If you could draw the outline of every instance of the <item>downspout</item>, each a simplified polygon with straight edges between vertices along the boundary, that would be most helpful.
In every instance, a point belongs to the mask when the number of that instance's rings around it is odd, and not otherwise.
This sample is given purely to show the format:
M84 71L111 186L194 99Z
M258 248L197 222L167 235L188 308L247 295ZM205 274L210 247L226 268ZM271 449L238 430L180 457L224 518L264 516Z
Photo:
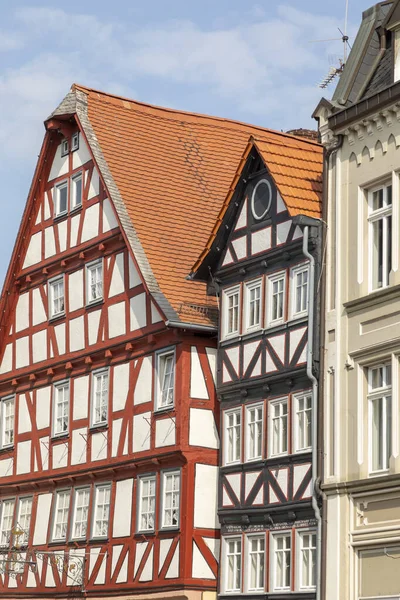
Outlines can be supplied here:
M307 359L306 368L308 377L312 383L312 485L313 489L312 498L312 505L317 523L316 579L316 600L320 600L321 594L321 553L322 535L321 537L322 522L320 510L317 500L318 454L317 450L318 442L318 382L313 373L314 311L315 283L315 261L314 256L308 251L309 235L309 226L305 225L303 235L303 254L309 260L310 268L310 279L308 303L308 330Z

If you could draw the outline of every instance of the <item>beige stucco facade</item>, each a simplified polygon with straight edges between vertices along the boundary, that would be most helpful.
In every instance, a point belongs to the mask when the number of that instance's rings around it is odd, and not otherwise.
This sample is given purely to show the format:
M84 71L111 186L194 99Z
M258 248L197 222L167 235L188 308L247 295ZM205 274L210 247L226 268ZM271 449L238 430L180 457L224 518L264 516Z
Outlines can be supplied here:
M324 332L323 381L323 463L322 488L325 495L326 551L325 583L327 600L400 597L400 430L399 373L400 343L400 250L399 246L400 164L400 111L394 104L359 120L348 121L341 129L329 130L327 109L321 109L319 116L321 136L327 150L326 240L326 307ZM392 230L390 248L392 265L387 286L374 290L373 271L374 250L370 207L372 190L392 185ZM385 403L387 414L384 420L389 435L381 435L383 445L391 437L391 447L385 446L389 461L385 468L376 468L377 443L376 424L379 418L373 413L372 370L380 365L391 366L391 382L384 393L391 397L391 403Z

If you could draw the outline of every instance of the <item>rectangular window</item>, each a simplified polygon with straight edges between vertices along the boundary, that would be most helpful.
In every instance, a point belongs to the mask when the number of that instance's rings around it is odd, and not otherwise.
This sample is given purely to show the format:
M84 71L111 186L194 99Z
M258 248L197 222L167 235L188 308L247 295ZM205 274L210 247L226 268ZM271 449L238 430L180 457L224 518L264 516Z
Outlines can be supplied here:
M54 385L53 390L54 397L53 400L53 435L56 436L68 433L69 427L69 381L65 381Z
M156 480L155 476L150 476L148 477L143 477L139 478L139 516L138 531L151 531L155 529L155 498Z
M2 501L1 506L1 512L0 535L0 546L8 546L10 543L11 534L13 525L14 511L15 503L15 499L8 499Z
M69 511L71 494L71 490L63 490L56 493L55 505L53 521L53 525L52 540L55 541L61 540L65 540L67 536L67 532Z
M61 155L62 157L67 155L69 152L69 145L68 140L64 138L61 143Z
M316 585L316 533L312 532L299 533L299 550L300 554L299 561L299 590L314 589Z
M370 468L371 472L376 472L388 470L391 452L392 440L391 412L392 398L391 364L384 364L368 369L368 392L370 428Z
M56 317L64 314L65 312L64 280L64 275L50 281L48 285L49 305L49 314L50 318Z
M90 304L95 303L103 299L103 260L99 260L86 265L86 304Z
M15 533L14 536L15 543L19 545L28 545L31 518L32 506L32 497L27 497L25 498L20 498L18 502L17 524L16 531L19 533Z
M263 591L265 586L265 535L261 536L249 536L247 539L247 565L248 569L247 580L247 591Z
M307 315L308 309L308 296L309 274L309 269L308 265L301 265L303 266L296 267L291 270L291 318L298 318Z
M180 471L170 472L163 473L162 480L163 497L162 498L162 527L165 528L179 527L180 497Z
M242 541L240 537L235 538L225 538L224 542L225 550L225 573L226 571L225 588L225 592L240 592L241 588L241 578L242 570L241 566L242 560Z
M92 376L92 410L91 427L107 424L108 412L108 398L109 394L108 390L109 384L109 373L108 369L103 369L103 370L94 372Z
M225 413L224 417L225 427L225 464L235 463L241 461L241 409L237 409Z
M77 150L79 147L79 132L77 132L73 134L71 140L71 150L72 152Z
M275 455L286 454L288 450L288 402L286 398L281 400L270 402L270 455Z
M291 535L289 534L277 535L273 535L273 549L271 570L272 576L272 587L273 591L289 591L291 584Z
M55 200L54 204L55 206L55 216L60 216L66 214L68 211L68 181L63 181L65 182L60 183L55 186Z
M223 336L226 337L237 335L239 334L240 326L240 287L236 286L235 288L224 290L223 295Z
M95 487L95 495L94 512L92 538L108 537L110 504L111 486L110 484L102 484Z
M261 327L261 280L250 282L245 284L245 300L246 322L246 331L250 331L255 330ZM238 293L229 296L228 302L231 314L228 318L228 324L235 325L235 320L237 321L238 317L237 313L239 309L239 300ZM236 331L238 327L238 323L236 323ZM232 311L236 311L234 315Z
M14 442L14 431L15 397L11 396L1 400L1 447L4 448L13 446Z
M175 352L173 349L160 352L156 354L157 370L156 408L161 409L170 407L174 405L175 366Z
M82 173L78 173L71 178L71 187L72 185L71 194L71 210L82 206L82 194L83 184Z
M268 326L278 325L284 322L285 318L286 290L286 276L285 271L269 276L267 283L268 288L267 301L267 320Z
M370 263L371 267L370 272L370 287L372 291L389 285L389 275L391 270L392 254L392 185L384 185L369 191L368 196L369 212L368 216L369 228L369 245Z
M262 458L263 430L263 405L261 404L256 406L250 406L246 408L246 450L246 460L252 460Z
M71 538L75 539L81 539L86 538L89 510L90 492L90 488L81 488L75 490L74 501L74 509Z
M309 393L307 394L295 396L294 403L295 412L294 417L294 428L295 450L298 452L309 450L312 444L312 397Z

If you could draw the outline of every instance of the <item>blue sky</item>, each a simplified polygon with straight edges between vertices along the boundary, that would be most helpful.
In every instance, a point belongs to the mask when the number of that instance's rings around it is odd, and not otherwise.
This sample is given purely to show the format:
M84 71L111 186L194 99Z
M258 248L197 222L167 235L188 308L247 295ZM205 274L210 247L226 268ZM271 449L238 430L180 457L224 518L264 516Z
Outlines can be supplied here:
M311 40L339 37L338 27L343 27L346 0L290 0L281 2L273 0L146 0L84 0L71 0L67 3L0 0L1 15L0 30L0 172L2 187L0 234L0 284L6 272L44 132L43 121L68 91L71 84L76 82L151 103L237 119L278 129L313 126L310 116L322 93L316 85L343 53L342 42L311 43ZM361 19L361 12L369 6L361 0L350 0L349 31L354 34Z

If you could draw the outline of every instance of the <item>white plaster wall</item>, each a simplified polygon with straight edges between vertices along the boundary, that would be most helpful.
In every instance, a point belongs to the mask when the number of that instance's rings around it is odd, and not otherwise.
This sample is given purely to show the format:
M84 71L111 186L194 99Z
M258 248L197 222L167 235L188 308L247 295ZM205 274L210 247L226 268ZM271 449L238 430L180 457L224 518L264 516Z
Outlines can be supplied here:
M129 389L129 379L130 363L124 363L114 367L113 376L114 385L113 386L113 398L112 402L113 406L113 411L118 411L124 409L125 407L127 396Z
M116 256L115 264L113 270L110 287L109 293L109 297L112 297L121 293L124 292L125 287L124 284L124 255L125 254L121 253Z
M83 316L81 316L70 320L70 351L72 352L83 349L85 344L84 341L84 320Z
M217 449L219 448L219 441L217 429L215 423L213 412L207 409L190 408L189 439L189 444L191 445Z
M262 252L271 248L271 229L270 227L257 231L251 234L251 252L253 255Z
M79 309L84 306L83 281L83 269L74 272L69 275L69 309L71 312Z
M104 233L118 227L118 225L114 210L109 199L105 199L103 203L103 233Z
M289 220L282 223L277 224L277 244L282 244L286 242L287 238L292 222L293 221Z
M33 545L39 545L46 544L47 540L47 534L51 509L52 496L51 492L46 494L38 494L38 503L36 519L34 532L33 539Z
M86 427L74 430L73 429L72 436L71 463L73 465L82 464L86 462L87 452L87 445L88 431Z
M103 460L107 458L107 450L108 434L107 430L102 432L94 433L92 435L91 456L91 460L94 461Z
M77 420L86 418L88 414L88 406L89 384L89 376L85 375L74 379L73 407L73 420Z
M164 418L156 421L155 442L155 446L158 447L170 446L175 444L176 435L176 431L175 418Z
M170 579L179 577L179 543L178 543L169 567L166 574L166 579Z
M13 458L4 458L0 460L0 477L12 476L13 472L13 462L14 464Z
M150 449L150 426L151 412L148 412L137 415L135 415L133 419L133 452L141 452Z
M151 323L154 324L162 321L163 320L162 317L160 313L152 301L151 304Z
M38 429L42 429L48 427L50 422L50 409L51 387L47 385L46 387L38 388L36 394L36 423Z
M88 334L89 344L92 345L97 343L101 310L97 310L95 311L91 311L88 315Z
M194 527L214 529L219 529L219 524L217 515L218 477L218 467L204 464L196 464L195 477L194 523Z
M48 469L49 461L49 436L45 436L39 439L41 457L42 461L42 466L44 471Z
M237 256L238 260L242 260L243 259L247 256L247 243L246 238L247 237L243 236L241 237L236 239L232 241L232 245L234 249Z
M109 337L112 338L117 337L126 333L125 312L125 302L120 302L116 304L108 307L109 327Z
M67 466L68 460L68 443L64 443L53 446L52 468L56 469L59 468L63 468Z
M65 174L68 172L68 159L69 159L68 155L61 157L61 143L57 148L53 161L48 179L48 181L52 181L52 180Z
M152 378L153 374L152 365L152 356L145 356L143 360L139 375L137 381L134 393L134 405L152 401Z
M138 570L142 559L148 545L148 542L138 542L136 545L135 559L134 572L135 577L136 575Z
M45 229L44 232L45 237L44 238L45 247L44 248L44 255L46 259L56 254L56 248L55 243L54 230L52 226Z
M209 397L205 380L198 353L196 346L191 346L191 368L190 391L190 395L192 398L203 399L209 399Z
M142 582L147 581L151 581L153 578L153 569L154 551L154 547L153 545L150 552L142 572L138 580Z
M30 463L31 457L31 441L30 440L26 441L17 443L17 465L16 470L17 474L29 473L31 469Z
M42 233L38 232L31 237L26 255L24 261L23 265L23 269L27 268L40 262L41 258L41 253Z
M29 365L29 337L25 336L16 340L16 369L21 368Z
M142 293L130 299L130 327L131 331L132 331L146 327L146 294Z
M29 292L19 295L16 310L16 332L20 332L29 327Z
M127 554L122 564L118 575L116 579L116 583L122 583L127 582L128 572L128 554Z
M118 447L120 438L122 419L115 419L112 423L112 455L113 457L117 456Z
M88 192L88 200L89 200L99 195L100 183L99 174L96 168L94 166Z
M80 133L79 138L79 149L72 152L72 156L73 170L85 164L91 160L91 156L87 145L83 137L82 133Z
M82 230L82 237L81 239L82 243L91 239L97 236L99 232L99 204L95 204L89 207L88 207L84 216L84 222Z
M194 541L193 542L192 565L192 574L193 578L206 579L215 579L215 577L207 562Z
M31 422L27 405L25 394L20 394L18 397L18 434L25 433L31 431L32 425L31 427Z
M129 287L131 288L136 287L136 286L141 284L142 282L137 269L131 256L129 256Z
M116 482L116 490L115 505L113 525L113 536L114 538L130 536L131 524L132 501L133 479L128 479Z
M60 222L57 225L59 242L60 248L60 252L64 252L66 250L67 246L67 221L65 220Z
M45 308L43 304L39 289L34 287L33 292L33 302L32 321L34 326L42 323L47 320Z
M82 214L83 213L78 213L71 218L71 223L70 242L70 246L73 247L77 245L77 241L79 226L80 221Z
M6 346L3 357L0 369L1 374L9 372L12 368L13 352L13 344L11 343Z
M47 359L47 331L48 330L44 329L32 335L32 343L33 363L41 362Z
M52 199L52 190L50 190L45 194L44 199L44 219L45 221L52 217L50 207L49 195Z
M159 567L158 572L160 573L164 565L166 557L169 551L173 541L173 538L169 538L167 539L160 539L159 560Z
M66 342L65 337L65 323L60 324L54 327L55 335L57 343L58 349L59 354L64 354L66 350L65 346Z

